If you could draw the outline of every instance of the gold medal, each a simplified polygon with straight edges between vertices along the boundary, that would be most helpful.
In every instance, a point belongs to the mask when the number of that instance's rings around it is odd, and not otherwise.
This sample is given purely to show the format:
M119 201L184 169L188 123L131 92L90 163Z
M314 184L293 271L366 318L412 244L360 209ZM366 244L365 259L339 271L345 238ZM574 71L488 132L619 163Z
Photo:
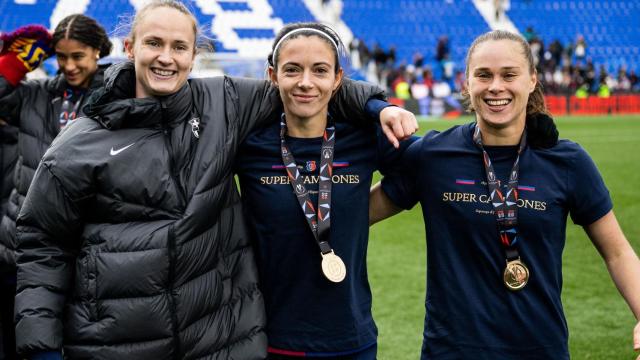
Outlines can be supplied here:
M503 277L504 283L509 290L515 291L520 290L525 287L529 279L529 271L525 264L519 260L508 261L506 267L504 271Z
M332 251L326 254L322 254L322 262L321 264L323 273L327 279L331 281L336 283L340 282L345 278L346 274L346 269L345 265L341 259Z

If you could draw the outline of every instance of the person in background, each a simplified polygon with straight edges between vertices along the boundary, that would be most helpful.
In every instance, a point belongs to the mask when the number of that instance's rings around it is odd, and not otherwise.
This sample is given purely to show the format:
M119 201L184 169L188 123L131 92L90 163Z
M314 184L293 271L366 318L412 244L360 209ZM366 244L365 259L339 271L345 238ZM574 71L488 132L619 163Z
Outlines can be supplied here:
M371 221L375 222L403 209L408 209L421 202L427 237L427 295L422 359L569 359L568 331L561 301L563 252L567 217L582 226L603 258L614 282L636 318L640 320L640 261L624 235L613 212L610 195L593 161L582 147L568 140L560 140L552 119L548 115L528 44L521 36L504 31L493 31L477 37L468 50L466 62L467 99L477 121L441 132L432 131L410 146L403 156L404 171L386 178L372 190ZM633 330L633 347L640 351L640 321Z
M5 344L5 352L15 357L15 345L13 316L16 276L15 250L16 246L16 220L40 160L52 141L66 125L80 115L82 106L91 92L101 85L105 66L98 65L98 59L109 55L112 45L104 29L92 18L79 14L66 16L57 26L51 36L45 27L34 25L26 26L1 36L3 46L0 55L0 116L7 125L2 125L3 144L16 141L10 134L18 132L15 151L8 150L13 158L4 157L3 162L14 165L3 177L12 177L12 181L4 181L2 190L11 192L5 205L0 224L0 303ZM23 81L26 73L35 70L43 60L52 54L56 55L60 73L51 78Z

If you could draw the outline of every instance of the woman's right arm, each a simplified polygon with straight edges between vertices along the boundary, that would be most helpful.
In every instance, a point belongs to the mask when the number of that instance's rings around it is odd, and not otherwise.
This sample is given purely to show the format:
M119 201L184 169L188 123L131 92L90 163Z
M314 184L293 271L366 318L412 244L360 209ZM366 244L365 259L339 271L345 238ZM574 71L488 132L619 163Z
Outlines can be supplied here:
M73 280L75 262L78 246L78 234L83 228L78 204L79 200L72 200L50 168L50 164L44 161L39 165L17 220L17 286L15 302L16 344L18 352L25 358L42 352L61 351L63 343L63 308Z
M381 154L384 160L380 169L384 176L383 180L373 186L370 191L369 204L369 224L372 225L396 214L405 209L411 209L418 201L418 189L416 185L416 179L415 166L420 160L420 154L424 138L407 140L401 150L402 153L397 160L398 155L392 156Z
M24 78L26 74L39 67L44 60L54 53L50 46L52 38L46 27L39 25L26 25L11 32L0 34L0 60L0 117L6 121L13 124L17 121L17 113L20 107L20 103L22 96L15 88L20 88L19 84Z
M372 225L378 222L395 215L402 211L403 209L395 204L386 194L382 188L382 183L378 182L370 188L369 207L369 225Z

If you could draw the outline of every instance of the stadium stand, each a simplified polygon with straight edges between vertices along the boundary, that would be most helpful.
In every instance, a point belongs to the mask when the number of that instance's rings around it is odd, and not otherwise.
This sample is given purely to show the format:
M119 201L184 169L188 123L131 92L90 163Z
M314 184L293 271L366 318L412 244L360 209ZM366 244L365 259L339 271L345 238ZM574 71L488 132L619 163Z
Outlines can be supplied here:
M216 49L217 66L230 75L263 76L265 58L270 49L271 41L282 24L297 21L314 21L318 16L318 9L330 2L339 11L337 15L360 44L360 48L369 51L366 58L353 62L357 72L347 72L353 77L377 81L395 91L391 84L407 82L410 88L416 81L429 83L429 91L433 91L430 82L446 81L454 93L459 90L463 79L460 75L468 45L473 38L496 25L481 14L479 4L488 5L488 0L225 0L216 1L193 0L185 2L194 12ZM524 0L510 1L505 13L506 17L519 31L541 47L539 71L548 93L609 96L622 92L640 91L637 76L640 66L640 5L637 0ZM128 32L126 28L116 31L123 22L122 16L131 15L143 0L0 0L0 32L8 31L29 23L45 24L52 28L60 16L79 11L96 18L113 36L122 37ZM563 56L552 63L548 61L549 44L557 40L563 50ZM448 37L446 61L436 60L436 46L443 35ZM551 100L559 110L571 111L581 100ZM584 37L585 52L583 57L574 45L578 37ZM603 104L598 111L604 112L624 107ZM375 61L376 49L384 62ZM122 56L122 49L117 49L114 56ZM417 66L416 57L422 58ZM373 69L368 59L373 59Z
M451 59L457 64L463 64L466 47L475 36L490 29L470 0L457 1L434 0L343 0L342 18L357 37L364 39L368 45L379 44L383 48L395 47L397 60L410 63L415 52L420 51L428 63L434 58L436 44L440 35L448 35L451 40ZM633 0L620 1L616 0L537 0L533 1L512 1L507 15L520 31L524 32L527 27L533 27L540 38L548 43L556 39L565 44L573 42L577 34L583 34L588 45L587 54L597 64L603 64L609 72L617 71L621 64L637 71L640 66L640 3ZM59 3L69 7L69 12L75 11L86 2L85 14L94 17L113 33L121 16L133 13L135 1L123 0L97 1L79 1L46 0L30 1L2 0L0 4L0 31L7 31L29 23L51 24L51 14ZM280 23L315 20L302 0L228 0L223 1L188 1L206 30L210 29L216 14L201 10L205 6L218 8L217 12L230 12L240 16L250 13L263 2L273 10L268 17L278 19ZM238 39L270 40L274 33L273 23L254 16L251 22L234 28ZM234 52L233 46L217 44L218 52Z
M636 1L602 0L561 0L537 1L511 1L511 9L506 13L522 33L530 26L536 29L540 38L547 39L547 44L557 38L561 43L568 44L574 42L577 34L583 34L587 45L587 56L591 57L594 63L604 65L609 72L617 71L621 65L625 65L629 69L640 70L640 12L640 2Z

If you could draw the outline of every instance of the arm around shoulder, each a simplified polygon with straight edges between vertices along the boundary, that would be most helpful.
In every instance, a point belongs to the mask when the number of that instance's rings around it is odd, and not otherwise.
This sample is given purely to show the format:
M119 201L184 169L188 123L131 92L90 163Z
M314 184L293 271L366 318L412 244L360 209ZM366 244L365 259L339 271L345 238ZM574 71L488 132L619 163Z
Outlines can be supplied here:
M378 120L371 117L366 108L367 102L371 99L386 100L386 96L384 90L378 86L370 83L344 78L341 85L334 95L329 105L329 111L337 118L349 123L356 125L364 125L373 123Z
M231 87L231 91L226 94L232 96L230 100L234 102L238 110L240 138L244 138L251 130L258 126L262 125L275 114L282 111L282 104L277 90L269 81L245 78L225 77L225 91L228 91L227 87ZM229 105L227 98L225 105Z
M397 148L400 140L406 139L417 131L418 125L415 115L408 111L399 107L393 106L385 101L386 97L385 91L376 85L365 82L344 79L342 84L332 99L330 106L330 112L339 119L341 119L349 123L362 126L379 120L384 133L392 144Z

